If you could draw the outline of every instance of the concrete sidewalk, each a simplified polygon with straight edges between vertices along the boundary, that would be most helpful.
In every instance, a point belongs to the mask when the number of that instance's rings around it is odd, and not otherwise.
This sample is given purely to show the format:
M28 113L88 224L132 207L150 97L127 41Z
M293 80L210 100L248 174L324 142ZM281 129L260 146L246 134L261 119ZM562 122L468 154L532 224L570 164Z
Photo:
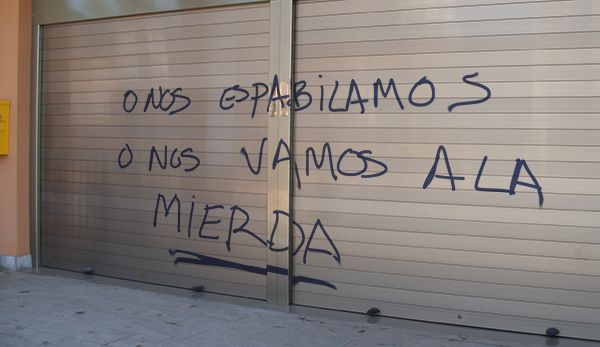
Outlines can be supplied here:
M42 274L18 272L0 272L0 346L227 346L341 346L469 347L482 346L600 346L593 342L568 339L546 339L545 337L376 317L308 308L294 307L291 312L276 311L261 301L242 299L105 278L44 269Z

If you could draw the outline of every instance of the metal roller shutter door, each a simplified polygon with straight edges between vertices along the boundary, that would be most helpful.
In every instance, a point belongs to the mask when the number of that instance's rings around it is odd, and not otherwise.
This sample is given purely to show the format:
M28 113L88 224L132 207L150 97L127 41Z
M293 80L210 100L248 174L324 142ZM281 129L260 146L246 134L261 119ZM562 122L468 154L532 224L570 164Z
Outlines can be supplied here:
M337 289L301 284L294 287L293 300L296 304L365 312L371 307L379 307L383 315L528 332L543 333L549 327L558 327L564 336L600 339L600 122L600 50L600 3L593 0L555 1L408 0L299 1L296 6L295 79L309 81L306 90L318 98L312 106L295 114L294 147L302 185L294 188L294 217L307 233L319 217L341 256L339 265L333 258L335 251L323 235L310 246L332 253L313 253L306 259L294 257L294 274L323 279L335 285ZM388 165L385 175L369 178L340 175L334 181L327 162L318 170L311 158L309 175L304 174L306 149L313 146L319 156L326 141L331 145L334 164L345 149L372 150L372 157ZM484 157L488 157L478 187L509 189L517 159L524 159L542 188L544 205L539 207L539 193L530 187L518 185L515 194L474 190L475 182ZM440 144L446 149L453 175L465 177L457 182L453 192L449 180L434 176L428 188L423 187ZM370 99L361 115L359 104L351 104L347 112L327 112L329 98L336 80L341 84L333 104L343 109L351 80L356 79L362 97ZM435 86L436 99L428 106L414 106L407 100L412 86L425 75ZM386 83L393 77L405 110L401 110L392 92L374 108L372 83L379 78ZM450 103L483 98L485 89L461 81L464 75L479 74L469 79L489 87L492 97L483 103L457 107L448 113ZM430 89L424 84L416 89L413 102L430 100ZM344 159L343 171L361 170L362 162ZM325 85L324 111L318 111L319 84ZM443 159L436 170L438 175L448 175ZM520 181L533 183L521 169ZM370 166L367 174L379 171L379 167Z
M269 4L259 4L47 26L43 30L42 200L42 266L73 270L91 267L99 274L184 287L203 285L210 291L265 299L265 277L236 270L174 263L183 253L170 254L169 250L183 249L262 268L266 267L266 249L249 235L240 233L231 238L231 250L227 249L226 240L233 206L239 206L251 216L248 228L264 239L266 231L266 174L248 176L244 158L239 154L241 146L255 149L267 132L267 116L261 113L250 119L247 109L219 110L218 102L222 88L237 84L249 86L254 80L268 80ZM217 224L206 224L203 236L218 236L219 240L198 238L206 204L223 207L210 209L207 221L222 220ZM163 194L167 207L176 193L181 202L180 226L178 231L177 200L166 217L158 194ZM151 87L157 97L143 110ZM124 93L132 89L139 99L136 106L131 92L124 105ZM244 222L243 212L236 210L233 223ZM157 151L151 171L149 161L153 145ZM192 100L185 110L169 115L187 104L180 94ZM188 230L192 201L195 205L192 227ZM161 104L158 87L169 90Z

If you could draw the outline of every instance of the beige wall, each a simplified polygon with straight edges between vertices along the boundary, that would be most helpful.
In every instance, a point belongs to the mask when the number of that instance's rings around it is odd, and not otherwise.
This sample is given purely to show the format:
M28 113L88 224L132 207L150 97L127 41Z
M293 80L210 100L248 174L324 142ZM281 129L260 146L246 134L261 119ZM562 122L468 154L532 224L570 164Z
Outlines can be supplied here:
M29 239L29 181L30 133L29 109L31 34L31 0L0 0L0 99L8 99L11 103L10 136L10 152L8 156L0 156L0 255L9 256L18 256L30 254Z

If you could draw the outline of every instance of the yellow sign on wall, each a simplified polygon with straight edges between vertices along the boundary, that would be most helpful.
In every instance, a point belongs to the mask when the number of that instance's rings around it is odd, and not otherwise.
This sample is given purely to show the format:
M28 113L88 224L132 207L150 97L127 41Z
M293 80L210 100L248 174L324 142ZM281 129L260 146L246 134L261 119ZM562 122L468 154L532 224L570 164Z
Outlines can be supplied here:
M9 151L9 122L10 104L10 100L0 100L0 155L8 155Z

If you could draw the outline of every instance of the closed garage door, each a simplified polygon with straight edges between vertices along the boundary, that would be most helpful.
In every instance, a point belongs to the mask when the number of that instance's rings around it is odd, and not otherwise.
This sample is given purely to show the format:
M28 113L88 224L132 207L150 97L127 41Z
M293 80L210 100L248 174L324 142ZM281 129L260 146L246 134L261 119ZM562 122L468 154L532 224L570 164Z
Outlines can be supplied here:
M250 115L250 109L220 110L218 101L223 88L237 84L249 87L254 80L268 80L269 6L262 4L49 26L43 29L42 182L42 266L73 270L92 268L95 273L123 278L187 287L202 285L210 291L265 299L265 276L259 272L244 272L219 266L230 262L258 269L266 269L266 249L260 241L266 239L266 174L250 175L240 148L258 148L267 131L266 114ZM257 153L249 153L251 161L256 162ZM236 232L240 226L249 232Z
M378 1L344 0L340 1L300 1L296 6L295 63L296 81L306 81L313 104L295 113L294 147L298 169L293 200L294 216L305 233L295 232L297 245L314 233L307 256L294 256L294 274L325 280L332 286L295 285L292 299L297 304L364 312L375 306L382 315L539 333L556 326L564 336L600 339L600 101L600 4L593 0L556 1L460 0ZM309 103L306 94L300 96L300 107Z

